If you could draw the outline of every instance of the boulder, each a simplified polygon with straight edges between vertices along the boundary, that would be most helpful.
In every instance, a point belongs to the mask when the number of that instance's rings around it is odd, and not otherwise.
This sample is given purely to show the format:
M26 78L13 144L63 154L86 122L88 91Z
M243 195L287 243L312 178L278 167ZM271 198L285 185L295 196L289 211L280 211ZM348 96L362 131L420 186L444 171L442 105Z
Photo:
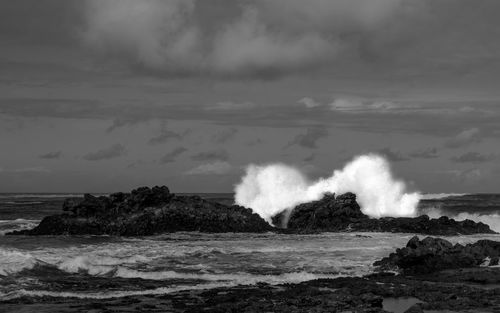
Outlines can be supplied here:
M500 242L488 240L481 240L471 244L464 245L457 244L453 245L449 241L439 238L427 237L421 240L415 235L407 244L404 248L398 249L387 257L374 263L377 266L382 270L397 270L401 271L405 274L425 274L447 269L467 268L474 267L495 265L500 255Z

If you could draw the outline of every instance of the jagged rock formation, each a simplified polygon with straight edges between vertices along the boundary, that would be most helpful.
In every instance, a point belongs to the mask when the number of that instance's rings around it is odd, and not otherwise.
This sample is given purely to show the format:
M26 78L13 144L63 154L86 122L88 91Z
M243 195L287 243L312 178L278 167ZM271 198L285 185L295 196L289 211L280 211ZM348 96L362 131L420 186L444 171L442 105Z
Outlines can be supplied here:
M386 217L377 219L371 218L361 212L360 207L356 201L356 195L352 193L347 193L336 197L332 194L327 194L320 200L298 205L289 214L287 226L291 231L309 232L322 231L329 231L333 232L348 231L387 232L417 233L421 234L438 235L451 235L485 233L496 233L483 223L477 223L470 220L460 221L456 221L447 217L441 217L437 219L431 219L426 215L413 218L402 218ZM285 213L277 214L273 219L274 225L284 225L287 217Z
M396 252L374 263L375 266L379 266L381 270L394 269L400 270L405 274L425 274L447 269L451 269L477 267L481 265L486 266L491 266L498 265L500 253L500 242L488 240L480 240L472 244L468 244L464 246L460 244L453 245L449 241L439 238L428 237L422 240L415 236L407 243L406 247L396 250Z
M59 235L64 234L77 235L84 234L103 235L101 234L132 236L150 235L168 232L185 231L216 232L265 232L273 229L267 222L249 209L235 205L229 206L205 200L197 196L178 196L171 193L166 186L150 188L146 187L139 188L127 193L115 193L108 196L96 197L88 194L81 198L67 199L63 205L63 214L45 217L38 226L31 230L26 230L10 233L14 234L41 235Z

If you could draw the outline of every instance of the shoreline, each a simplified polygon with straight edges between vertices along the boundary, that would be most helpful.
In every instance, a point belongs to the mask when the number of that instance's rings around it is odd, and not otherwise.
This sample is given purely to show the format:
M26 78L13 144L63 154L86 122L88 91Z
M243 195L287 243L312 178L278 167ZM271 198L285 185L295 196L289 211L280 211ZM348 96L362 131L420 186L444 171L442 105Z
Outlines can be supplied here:
M414 312L422 312L422 310L448 310L461 312L481 309L482 312L496 312L500 307L500 268L472 268L466 269L448 270L431 275L415 276L396 275L389 273L378 273L360 277L344 277L332 279L321 279L292 284L271 285L263 283L245 286L224 287L202 290L186 290L167 294L149 295L138 295L104 299L48 297L23 297L1 302L1 306L7 311L24 312L197 312L322 312L352 310L358 312L383 312L387 302L399 304L402 313L412 305Z

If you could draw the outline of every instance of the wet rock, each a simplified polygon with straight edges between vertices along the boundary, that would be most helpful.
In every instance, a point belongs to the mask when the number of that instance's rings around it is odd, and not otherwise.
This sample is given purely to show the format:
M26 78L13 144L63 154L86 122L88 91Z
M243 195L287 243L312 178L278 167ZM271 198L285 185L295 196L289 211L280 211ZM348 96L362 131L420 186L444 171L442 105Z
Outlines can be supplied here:
M49 216L43 219L38 226L31 230L18 231L10 234L43 235L59 235L63 234L78 235L84 234L101 235L105 234L112 235L138 236L180 231L221 232L265 232L273 229L269 224L251 210L240 206L229 206L205 200L197 196L178 196L171 193L166 186L152 188L144 187L133 190L129 193L115 193L108 196L95 197L89 194L84 195L83 199L67 199L63 205L64 214Z
M379 266L381 270L399 268L404 274L425 274L447 269L451 269L477 267L484 263L484 259L495 260L500 256L500 242L488 240L482 240L464 246L459 244L453 245L449 242L440 238L427 237L421 241L416 235L407 244L404 248L398 249L387 257L374 263L375 266Z
M386 217L377 219L368 217L367 215L363 214L356 200L356 196L352 193L347 193L336 197L334 194L327 194L320 200L298 205L290 211L281 213L273 217L273 224L285 227L290 231L310 233L320 231L338 232L343 231L384 232L391 232L414 233L433 235L451 235L485 233L495 233L489 226L481 222L477 223L470 220L460 221L456 221L447 217L441 217L437 219L431 219L426 215L413 218L402 218Z
M419 304L414 304L416 305L413 305L408 309L403 313L422 313L424 312Z

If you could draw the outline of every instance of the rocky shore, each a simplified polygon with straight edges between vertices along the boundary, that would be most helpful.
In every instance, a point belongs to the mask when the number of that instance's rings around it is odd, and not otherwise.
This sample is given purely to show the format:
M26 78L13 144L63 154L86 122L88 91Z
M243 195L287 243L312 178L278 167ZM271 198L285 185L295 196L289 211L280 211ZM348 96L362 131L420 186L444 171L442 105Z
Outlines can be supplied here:
M81 198L68 198L63 205L63 213L45 217L35 229L12 232L8 235L81 235L85 234L102 235L141 236L180 231L219 232L252 232L256 233L270 231L300 233L329 232L380 232L409 233L435 235L466 235L482 233L495 233L487 225L469 220L457 221L444 217L432 220L426 215L413 218L398 218L388 217L376 219L363 214L354 194L348 193L337 196L328 193L320 200L298 205L290 211L279 214L273 218L273 224L281 227L273 227L250 209L235 205L229 205L203 199L197 196L181 196L171 193L166 186L149 188L144 187L133 190L129 193L115 193L108 196L96 197L88 194Z
M493 260L500 252L500 242L490 241L481 241L465 246L452 246L449 242L435 238L412 238L405 247L377 263L381 272L362 277L341 277L334 279L323 279L294 284L274 285L262 284L211 289L207 290L189 290L160 295L144 295L107 299L85 299L41 297L22 297L0 303L7 312L149 312L287 312L409 312L437 311L456 312L498 312L500 308L500 267L482 267L478 265L481 258ZM477 260L473 263L456 263L461 267L442 270L443 266L434 266L438 264L449 265L449 257L456 257L456 253L464 257ZM394 265L393 269L400 271L399 275L384 271L386 264ZM417 271L412 270L417 263L424 261ZM150 281L152 289L159 282ZM103 278L103 284L108 282Z
M97 197L87 194L82 198L71 198L66 200L63 205L63 214L49 216L44 218L37 227L31 230L26 230L10 233L10 235L78 235L82 234L103 235L141 236L180 231L221 232L265 232L274 229L260 217L249 209L235 205L229 206L205 200L198 196L179 196L171 193L166 186L149 188L144 187L133 190L129 193L115 193L108 196Z
M308 232L322 231L339 232L351 231L362 232L380 232L409 233L446 236L461 235L467 235L481 233L495 233L489 226L481 222L477 223L470 220L456 221L445 216L435 219L430 219L427 215L411 218L398 217L400 218L388 217L376 219L363 214L356 200L356 195L352 193L347 193L336 197L334 194L327 194L320 200L298 205L288 215L284 213L278 215L273 218L273 222L277 225L287 225L287 229L291 231Z

